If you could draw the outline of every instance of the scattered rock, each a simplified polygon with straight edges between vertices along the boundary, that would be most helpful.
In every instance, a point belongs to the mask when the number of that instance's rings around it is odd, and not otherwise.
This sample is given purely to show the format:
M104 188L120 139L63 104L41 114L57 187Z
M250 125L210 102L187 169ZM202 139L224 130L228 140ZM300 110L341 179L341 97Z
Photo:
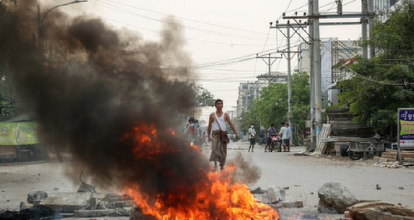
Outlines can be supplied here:
M380 162L381 163L389 161L385 158L375 156L373 159L375 162Z
M381 186L380 188L379 184L376 184L376 190L381 190Z
M115 211L112 209L106 209L104 210L76 210L73 212L73 216L76 217L98 217L109 216L110 212L111 213Z
M37 219L52 219L56 216L54 216L55 212L47 208L38 206L34 206L28 209L24 209L19 211L10 211L8 210L4 212L0 213L0 219L11 219L16 220Z
M85 183L82 182L82 183L79 188L77 192L79 193L86 192L92 193L96 193L96 187L92 185Z
M28 209L33 207L33 205L25 203L26 202L21 202L20 205L20 210Z
M330 213L343 213L349 207L357 203L358 201L354 195L344 186L340 183L334 182L329 182L331 183L326 183L318 190L319 202L318 210L321 212Z
M274 204L280 201L284 201L286 196L286 192L283 188L275 186L272 186L262 194L262 199L263 203L272 204Z
M399 190L404 190L404 187L399 187Z
M356 204L348 208L352 219L360 219L373 220L384 219L401 220L405 220L414 219L414 209L409 209L400 205L396 205L386 202L376 201L374 202L364 202Z
M255 188L257 189L251 190L249 191L253 194L262 194L266 191L264 190L263 190L259 187Z
M31 204L38 204L44 200L48 197L48 194L46 192L42 191L37 191L33 192L29 194L28 195L27 202Z
M136 203L132 200L128 200L130 201L117 201L111 202L106 206L111 209L112 209L128 207L131 207Z

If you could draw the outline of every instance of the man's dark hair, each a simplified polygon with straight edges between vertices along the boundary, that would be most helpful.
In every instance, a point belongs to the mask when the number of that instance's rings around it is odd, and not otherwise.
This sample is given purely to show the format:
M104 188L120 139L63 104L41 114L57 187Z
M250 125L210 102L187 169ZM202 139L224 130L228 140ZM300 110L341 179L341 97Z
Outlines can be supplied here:
M272 127L275 125L272 123L271 126Z
M215 102L215 104L216 106L218 102L224 103L223 102L221 99L217 99Z

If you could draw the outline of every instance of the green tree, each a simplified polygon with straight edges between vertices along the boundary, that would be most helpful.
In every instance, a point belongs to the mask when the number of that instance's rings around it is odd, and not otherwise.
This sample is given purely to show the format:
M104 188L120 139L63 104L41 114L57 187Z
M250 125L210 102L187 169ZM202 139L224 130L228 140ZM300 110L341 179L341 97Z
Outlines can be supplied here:
M288 93L286 84L274 83L262 89L259 99L253 101L249 107L247 113L243 117L241 125L242 128L247 129L251 124L255 124L258 128L260 123L265 129L273 123L279 130L280 123L288 121L287 115L288 111L288 100L287 102ZM292 114L293 112L292 128L296 128L300 131L304 129L305 121L308 117L310 109L310 92L309 77L307 73L302 72L298 72L292 75Z
M9 42L0 44L0 109L0 117L12 117L17 115L20 109L18 103L18 99L13 85L11 72L9 67L7 63L13 62L17 56L22 56L25 54L16 54L15 49L17 44L19 46L19 39L16 19L12 12L8 10L4 4L0 3L0 34L0 42Z
M401 6L398 6L387 21L383 23L377 23L373 31L369 45L375 47L377 54L375 58L369 59L357 58L358 62L346 68L350 70L352 77L339 83L339 87L342 92L339 96L340 103L334 107L348 108L350 113L354 115L355 122L364 125L372 127L374 131L387 136L391 139L395 139L395 133L397 125L397 109L405 107L414 107L414 37L414 2L404 1Z
M215 102L214 95L209 91L205 88L199 85L197 87L196 85L197 95L197 103L201 106L214 106Z

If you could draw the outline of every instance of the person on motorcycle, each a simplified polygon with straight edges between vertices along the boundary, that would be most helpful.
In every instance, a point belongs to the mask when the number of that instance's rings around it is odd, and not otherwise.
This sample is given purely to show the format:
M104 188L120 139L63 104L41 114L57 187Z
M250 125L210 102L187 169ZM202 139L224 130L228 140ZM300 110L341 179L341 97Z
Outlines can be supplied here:
M270 149L272 141L272 137L275 136L277 136L277 132L273 123L272 123L270 127L267 130L267 143L265 147L265 151L266 153L269 146L269 150Z

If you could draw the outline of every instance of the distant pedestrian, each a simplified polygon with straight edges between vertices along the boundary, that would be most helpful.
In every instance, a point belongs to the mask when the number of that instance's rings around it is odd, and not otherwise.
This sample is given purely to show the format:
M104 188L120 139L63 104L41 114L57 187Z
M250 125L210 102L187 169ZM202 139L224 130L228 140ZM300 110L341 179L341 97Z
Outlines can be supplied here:
M260 148L261 146L265 141L265 135L263 130L261 130L260 133Z
M286 142L290 140L287 137L288 128L286 126L287 123L283 123L283 126L281 128L279 133L282 138L282 140L283 152L287 152L287 147Z
M267 143L265 147L265 152L267 152L268 146L270 150L270 148L272 140L273 135L274 136L277 136L277 132L275 127L274 124L270 124L272 125L267 129Z
M286 135L286 139L287 137L286 142L287 152L290 152L290 141L291 135L292 133L291 128L289 124L290 123L286 123L286 129L287 127Z
M223 102L220 98L215 101L216 112L211 113L209 118L208 131L207 136L208 134L208 140L212 142L212 150L211 155L209 160L214 162L215 171L217 168L217 162L219 162L220 168L222 171L226 162L227 152L227 142L223 141L220 135L221 131L226 131L226 121L230 126L230 128L234 131L236 142L239 137L237 132L235 128L230 119L229 115L222 111L223 106Z
M254 128L254 127L253 123L250 128L248 130L250 145L248 151L249 153L250 151L251 149L251 152L254 152L254 149L256 132Z

